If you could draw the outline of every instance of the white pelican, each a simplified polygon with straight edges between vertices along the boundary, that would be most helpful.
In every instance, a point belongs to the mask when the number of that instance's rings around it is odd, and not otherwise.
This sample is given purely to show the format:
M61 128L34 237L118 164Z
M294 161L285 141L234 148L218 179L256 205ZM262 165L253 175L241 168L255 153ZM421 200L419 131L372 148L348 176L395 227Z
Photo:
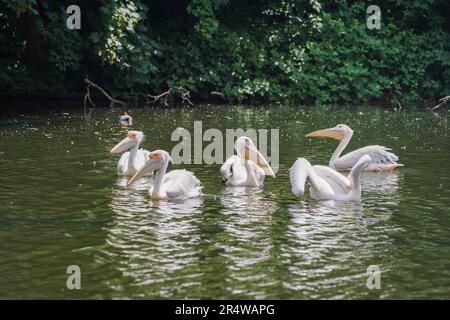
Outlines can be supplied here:
M235 148L238 155L234 155L227 159L225 163L221 166L220 171L223 177L224 183L236 186L246 186L253 187L262 185L266 174L270 174L275 179L275 175L271 167L263 156L255 146L252 140L249 137L243 136L236 139Z
M398 167L404 166L401 164L397 163L398 157L393 153L388 151L392 149L377 145L372 145L361 148L351 152L341 157L339 157L350 141L354 131L345 124L338 124L336 127L314 131L306 135L306 137L330 137L341 141L332 156L329 162L329 167L339 171L348 170L352 169L360 158L364 155L369 155L372 160L369 165L365 169L365 171L391 171Z
M305 190L305 182L308 181L310 185L310 194L313 199L320 200L328 200L351 201L360 200L361 196L361 183L360 179L362 171L373 161L369 155L363 155L357 162L347 177L329 167L317 165L312 166L309 161L303 158L298 158L291 168L289 173L292 189L292 193L299 197L303 195Z
M128 182L128 186L138 179L142 177L145 173L157 170L156 176L154 184L149 191L150 198L153 200L178 199L183 199L199 197L202 195L200 181L196 178L192 172L184 170L174 170L166 173L168 165L172 160L168 152L161 150L156 150L149 153L148 157L149 159L145 164Z
M149 154L149 151L141 149L139 149L139 145L142 141L145 135L140 131L129 131L126 138L125 138L110 150L110 154L114 154L126 152L121 156L117 165L117 171L118 175L127 176L133 176L145 163L146 156Z
M121 124L125 126L131 126L132 124L132 118L128 113L124 111L120 117L119 118L120 125Z

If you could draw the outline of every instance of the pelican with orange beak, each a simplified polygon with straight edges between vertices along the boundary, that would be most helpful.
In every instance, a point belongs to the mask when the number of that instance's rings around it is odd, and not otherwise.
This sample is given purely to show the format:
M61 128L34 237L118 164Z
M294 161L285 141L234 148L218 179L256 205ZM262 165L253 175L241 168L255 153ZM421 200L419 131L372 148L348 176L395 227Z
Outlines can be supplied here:
M390 149L383 146L376 145L372 145L361 148L351 152L341 157L343 151L351 140L353 134L353 130L345 124L340 124L332 128L317 130L306 135L306 137L326 137L335 139L340 141L329 162L329 167L339 171L351 170L363 155L369 155L372 161L365 167L364 171L391 171L398 167L404 166L398 163L398 156L391 152Z
M237 138L235 145L235 149L238 155L234 155L227 159L225 163L221 167L220 171L223 177L224 183L235 186L247 186L249 187L262 186L264 181L265 175L269 175L275 178L275 174L265 158L259 151L249 137L244 136Z
M140 168L145 164L146 156L150 153L147 150L139 149L140 144L144 138L144 134L140 131L129 131L126 138L125 138L110 150L110 153L113 154L123 153L118 162L117 167L117 171L118 175L125 176L132 176L137 173Z
M199 197L202 195L200 182L192 172L184 170L173 170L167 173L168 164L173 162L168 152L163 150L157 150L150 152L147 156L147 161L128 182L128 186L130 185L147 173L157 171L154 184L149 191L150 198L153 200L180 200Z

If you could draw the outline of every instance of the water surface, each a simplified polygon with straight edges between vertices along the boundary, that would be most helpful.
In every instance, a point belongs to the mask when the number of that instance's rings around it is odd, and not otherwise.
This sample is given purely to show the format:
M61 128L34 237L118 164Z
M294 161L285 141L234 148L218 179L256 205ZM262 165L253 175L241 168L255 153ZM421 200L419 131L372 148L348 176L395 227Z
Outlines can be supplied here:
M297 108L204 107L197 109L139 109L130 111L134 118L132 129L145 131L146 137L143 148L172 150L171 132L182 126L193 134L193 121L202 120L204 128L232 129L237 128L280 129L280 166L276 180L267 179L263 189L234 188L223 185L219 172L220 165L178 165L193 171L204 186L204 198L178 202L152 202L146 194L153 178L144 178L132 187L126 187L126 180L115 175L118 156L109 155L110 148L123 138L127 131L117 123L119 110L94 110L86 120L81 112L71 110L39 113L0 115L0 298L155 299L212 298L247 299L365 299L450 298L450 141L448 123L449 113L434 114L430 112L395 112L379 109L344 110ZM299 200L290 193L288 170L298 156L304 156L314 164L326 164L337 144L334 140L304 138L306 132L339 124L347 123L356 131L347 151L371 144L390 146L406 166L395 173L364 173L363 178L362 202L313 201L307 196ZM70 265L79 265L82 275L81 290L68 290L66 268ZM372 264L381 268L381 290L370 290L366 287L367 269Z

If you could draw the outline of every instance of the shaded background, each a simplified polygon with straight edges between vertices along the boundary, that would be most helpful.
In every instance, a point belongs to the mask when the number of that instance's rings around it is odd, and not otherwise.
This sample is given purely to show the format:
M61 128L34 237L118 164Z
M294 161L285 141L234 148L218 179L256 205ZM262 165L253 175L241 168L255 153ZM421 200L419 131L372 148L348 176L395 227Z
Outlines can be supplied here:
M366 28L368 2L353 1L285 0L240 1L218 0L164 1L119 0L101 1L79 1L1 0L0 8L0 92L3 97L61 97L82 96L85 90L83 79L87 76L116 97L135 102L145 102L147 94L160 93L178 84L190 91L195 102L222 100L211 95L211 91L221 92L227 101L252 103L313 104L335 103L344 104L359 104L378 103L391 106L428 106L436 104L437 99L450 93L450 2L443 0L382 0L375 2L381 9L381 30L370 30ZM81 30L69 30L66 26L66 7L75 3L81 7Z

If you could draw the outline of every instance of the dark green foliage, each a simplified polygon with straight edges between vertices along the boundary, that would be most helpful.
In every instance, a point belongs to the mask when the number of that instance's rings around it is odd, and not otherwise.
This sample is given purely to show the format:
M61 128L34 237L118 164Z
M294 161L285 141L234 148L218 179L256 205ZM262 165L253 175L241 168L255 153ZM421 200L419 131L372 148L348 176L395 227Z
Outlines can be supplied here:
M390 104L419 105L450 93L450 3L444 0L425 1L419 0L385 0L376 2L382 13L382 26L380 30L368 30L366 24L368 3L348 1L288 0L239 1L221 0L149 1L110 0L102 2L90 1L78 1L2 0L0 15L0 92L16 93L63 94L84 92L83 78L87 75L116 97L143 102L146 95L160 93L175 85L182 86L189 90L194 101L206 101L211 98L210 91L220 91L228 100L252 103L315 104L364 104L378 102ZM79 4L82 14L81 30L67 30L66 25L66 8L71 4Z

